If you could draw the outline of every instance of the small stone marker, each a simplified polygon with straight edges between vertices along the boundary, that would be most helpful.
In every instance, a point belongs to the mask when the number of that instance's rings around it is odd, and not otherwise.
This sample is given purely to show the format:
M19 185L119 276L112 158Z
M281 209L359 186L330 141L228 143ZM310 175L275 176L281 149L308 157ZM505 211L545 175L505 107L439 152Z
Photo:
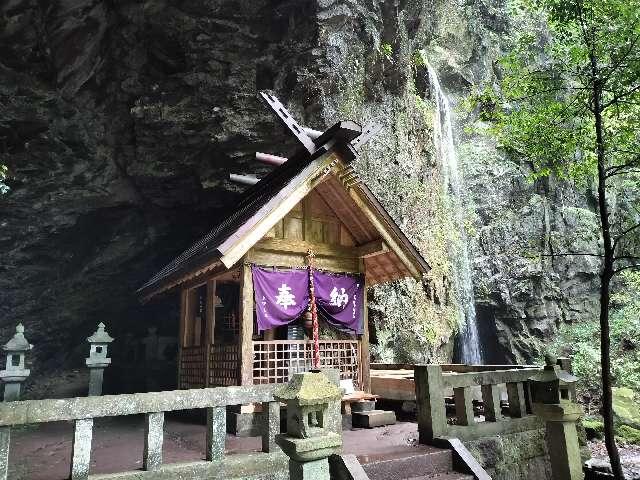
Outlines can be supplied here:
M86 360L86 364L90 371L89 389L88 396L98 396L102 395L102 390L104 369L111 364L111 359L107 357L107 352L108 346L114 339L105 330L105 325L101 322L93 335L86 339L90 344L90 351L89 356Z
M4 402L18 401L20 398L21 385L30 374L30 370L25 368L25 362L26 352L32 349L33 345L29 344L24 335L24 328L22 324L16 325L16 334L2 347L6 354L6 363L5 370L0 371L0 379L5 383L4 398Z
M547 444L550 457L554 480L580 480L584 478L576 427L576 423L583 414L582 407L574 402L573 394L577 378L561 369L553 357L545 356L546 364L542 372L529 379L531 387L533 413L546 422Z
M330 480L328 457L332 454L340 452L342 444L342 436L331 430L332 426L328 425L330 406L341 398L341 393L337 386L332 382L321 372L314 371L294 374L290 382L274 394L275 399L287 403L287 433L276 435L276 442L289 458L289 474L291 480Z

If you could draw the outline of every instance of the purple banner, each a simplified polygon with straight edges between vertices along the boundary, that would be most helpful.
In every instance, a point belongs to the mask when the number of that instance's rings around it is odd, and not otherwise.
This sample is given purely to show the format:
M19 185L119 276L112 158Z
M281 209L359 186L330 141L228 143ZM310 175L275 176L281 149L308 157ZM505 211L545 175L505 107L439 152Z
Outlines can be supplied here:
M307 308L309 303L309 275L307 270L277 270L252 266L253 279L256 308L258 331L262 331L287 324L300 317Z
M314 271L313 274L316 303L328 322L340 329L347 329L358 334L363 334L363 313L364 279L362 275L354 275L343 273L334 274L326 272Z

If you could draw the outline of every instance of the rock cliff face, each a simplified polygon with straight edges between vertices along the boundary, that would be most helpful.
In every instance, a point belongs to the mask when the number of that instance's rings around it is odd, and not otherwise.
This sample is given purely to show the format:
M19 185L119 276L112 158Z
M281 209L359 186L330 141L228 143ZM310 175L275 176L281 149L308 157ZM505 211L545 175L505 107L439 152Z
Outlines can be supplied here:
M377 118L386 128L357 166L363 177L425 254L435 270L424 285L406 282L377 289L372 295L379 357L386 360L450 359L455 321L455 299L448 282L447 237L450 232L432 140L433 110L424 63L415 53L424 50L455 100L472 86L494 81L496 60L509 26L502 3L402 0L381 2L370 0L199 0L193 1L11 0L0 5L0 163L8 164L10 193L0 199L0 338L7 338L15 322L24 322L30 341L36 345L34 371L43 372L65 362L78 365L85 352L84 338L103 320L116 338L126 332L142 333L152 323L169 335L177 331L176 297L141 307L133 292L145 279L219 219L242 190L227 181L229 172L264 174L268 168L251 161L255 150L286 154L293 146L255 95L259 89L273 89L299 119L319 129L344 116L360 121ZM482 323L497 326L497 338L488 338L494 358L526 362L538 353L539 341L552 335L559 322L578 320L594 314L594 284L597 266L585 260L524 261L517 250L524 244L534 252L548 248L549 239L593 221L587 215L593 200L589 192L551 183L529 184L526 167L501 160L492 146L459 130L459 140L467 186L477 300ZM474 118L460 116L460 126ZM402 324L405 337L396 334Z

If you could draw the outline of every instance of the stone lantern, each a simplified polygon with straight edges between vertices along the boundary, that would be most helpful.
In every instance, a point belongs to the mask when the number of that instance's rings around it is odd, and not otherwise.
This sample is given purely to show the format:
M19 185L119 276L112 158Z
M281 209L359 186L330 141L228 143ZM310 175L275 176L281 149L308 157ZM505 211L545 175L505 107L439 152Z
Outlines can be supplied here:
M30 370L25 368L25 359L26 353L34 347L29 343L24 336L24 328L22 324L16 325L16 334L2 347L6 354L6 363L5 370L0 371L0 379L5 383L4 398L4 402L17 401L20 397L21 385L30 374Z
M287 404L287 434L276 435L276 442L289 457L289 472L291 480L329 480L329 469L328 456L340 451L342 444L342 437L331 429L329 417L332 410L330 406L341 399L341 393L337 386L332 382L321 372L314 371L294 374L289 383L275 393L274 398Z
M574 394L577 378L569 373L561 369L553 357L546 355L545 360L546 364L543 371L529 379L531 388L532 403L555 404L575 401Z
M114 340L105 330L105 324L99 323L98 328L94 334L86 339L90 344L90 351L89 356L86 360L86 365L90 370L89 391L88 396L98 396L102 394L103 374L106 367L110 365L111 359L107 357L108 345Z
M544 370L529 379L533 413L545 421L547 442L554 480L582 480L584 477L576 427L576 423L583 414L582 407L576 403L573 392L577 378L561 369L554 358L548 355L544 357L546 363Z

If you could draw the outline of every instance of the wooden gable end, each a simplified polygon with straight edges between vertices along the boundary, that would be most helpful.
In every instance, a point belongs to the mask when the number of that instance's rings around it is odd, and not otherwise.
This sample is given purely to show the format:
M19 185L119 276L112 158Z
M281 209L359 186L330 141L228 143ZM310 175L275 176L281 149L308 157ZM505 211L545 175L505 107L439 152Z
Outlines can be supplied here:
M316 256L315 264L319 268L335 271L357 272L366 273L367 284L371 285L410 276L419 278L423 269L413 260L414 256L406 248L407 238L387 224L389 219L380 214L380 207L369 204L356 188L345 186L340 180L341 167L327 176L273 226L253 247L244 261L273 266L296 267L306 266L305 258L309 249L313 250Z

